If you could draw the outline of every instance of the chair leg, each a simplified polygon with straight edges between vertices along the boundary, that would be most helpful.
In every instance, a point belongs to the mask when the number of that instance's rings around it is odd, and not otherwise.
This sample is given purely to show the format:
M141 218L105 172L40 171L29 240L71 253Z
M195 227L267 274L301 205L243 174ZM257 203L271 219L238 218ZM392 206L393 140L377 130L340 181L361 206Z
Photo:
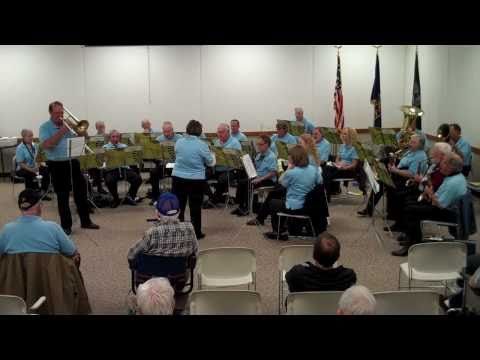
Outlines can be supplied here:
M281 304L282 303L283 291L282 293L283 286L282 271L279 271L279 278L278 295L278 313L280 316L281 312Z
M309 220L312 232L312 236L315 237L316 237L316 233L314 227L313 228L313 223L310 217Z
M280 233L280 226L281 220L280 222L281 216L279 215L277 215L278 219L277 234L277 241L279 241Z

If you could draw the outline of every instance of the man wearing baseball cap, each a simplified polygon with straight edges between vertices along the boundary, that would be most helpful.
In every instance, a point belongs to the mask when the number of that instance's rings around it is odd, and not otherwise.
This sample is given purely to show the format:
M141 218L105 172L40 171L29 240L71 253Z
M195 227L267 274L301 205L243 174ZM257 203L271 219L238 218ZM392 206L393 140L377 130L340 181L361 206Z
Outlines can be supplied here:
M180 211L180 206L178 198L173 193L167 192L159 196L158 200L154 204L156 210L156 214L158 219L152 227L146 231L142 239L128 251L128 260L131 268L135 267L136 258L140 254L169 257L187 257L198 252L198 243L193 226L190 222L180 222L178 218Z
M80 263L80 255L71 239L67 236L63 230L57 223L50 221L46 221L41 218L42 213L41 198L40 193L32 189L26 189L19 194L18 205L22 215L15 220L5 225L0 233L0 254L37 253L60 253L66 256L73 258L78 266Z

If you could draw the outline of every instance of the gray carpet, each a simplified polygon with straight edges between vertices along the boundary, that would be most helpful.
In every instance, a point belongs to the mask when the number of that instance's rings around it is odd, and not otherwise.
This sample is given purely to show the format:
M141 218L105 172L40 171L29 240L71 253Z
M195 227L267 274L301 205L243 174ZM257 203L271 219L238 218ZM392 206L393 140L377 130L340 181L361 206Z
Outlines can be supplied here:
M144 220L154 215L153 207L148 206L148 199L137 207L123 206L116 209L101 209L91 218L101 226L100 230L84 230L79 227L78 216L75 217L72 237L82 256L81 270L83 274L92 307L95 314L126 314L126 298L130 285L130 274L126 258L128 250L141 236L150 225ZM370 218L357 218L356 211L362 206L363 197L354 197L347 199L334 199L330 207L331 223L328 230L340 240L342 246L340 262L345 266L353 268L357 272L358 282L374 291L393 290L397 288L399 264L407 259L390 256L390 251L396 248L396 241L387 234L382 231L383 225L380 218L376 220L376 226L383 238L383 243L376 239ZM254 227L245 225L246 219L230 215L230 209L203 210L203 230L207 236L200 241L200 249L222 246L240 246L254 248L257 259L257 291L261 294L264 314L276 314L278 305L278 279L277 266L280 247L291 244L310 244L310 240L291 240L287 242L279 242L263 239L262 232L269 231L269 227ZM15 185L15 198L12 194L11 183L1 182L0 186L1 226L18 215L16 196L24 187L20 184ZM56 202L44 202L44 219L58 221ZM139 194L144 194L148 187L142 186ZM71 204L72 212L75 206ZM477 212L480 207L476 204Z

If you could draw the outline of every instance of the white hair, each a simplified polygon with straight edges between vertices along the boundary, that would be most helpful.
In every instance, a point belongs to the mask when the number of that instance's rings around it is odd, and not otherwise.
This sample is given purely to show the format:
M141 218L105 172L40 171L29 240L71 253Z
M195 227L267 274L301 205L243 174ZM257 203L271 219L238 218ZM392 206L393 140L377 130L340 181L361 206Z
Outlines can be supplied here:
M452 152L452 148L450 144L443 142L438 142L433 145L431 150L433 151L437 151L445 155L447 155Z
M452 167L454 172L459 172L462 170L463 166L463 159L457 154L453 152L447 154L445 160L450 167Z
M164 121L162 125L163 126L169 126L173 127L173 123L170 121Z
M302 112L303 114L303 110L304 111L302 107L297 107L293 110L296 112Z
M145 126L147 123L151 125L151 123L149 119L144 119L143 121L142 119L141 125L142 123L142 128L144 124Z
M95 124L95 126L104 125L105 125L104 121L97 121Z
M355 285L346 290L342 295L339 302L339 309L343 314L348 315L372 315L375 313L376 301L374 297L369 290L369 289L364 286L360 285Z
M28 133L32 133L33 135L33 131L29 129L22 129L21 132L21 136L23 139L26 135L27 136Z
M217 128L217 130L221 129L222 128L227 129L225 130L230 131L230 126L228 124L224 123L220 123Z
M144 283L139 285L137 291L137 305L139 314L144 315L172 315L174 311L175 306L174 291L168 279L159 277L150 279Z

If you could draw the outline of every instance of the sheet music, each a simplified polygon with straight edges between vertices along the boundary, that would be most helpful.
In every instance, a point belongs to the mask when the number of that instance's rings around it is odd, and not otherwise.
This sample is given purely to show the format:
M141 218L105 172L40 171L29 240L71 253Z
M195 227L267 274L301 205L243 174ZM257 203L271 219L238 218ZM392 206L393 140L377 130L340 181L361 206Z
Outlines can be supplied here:
M378 182L376 179L371 167L367 161L365 161L363 167L373 191L375 192L373 193L378 193L380 189L380 187Z
M81 157L79 156L84 155L85 143L85 138L83 137L74 137L72 138L68 138L67 141L68 141L67 146L67 157L70 158Z
M241 156L241 159L246 172L249 179L252 179L258 176L255 167L249 154L244 154L246 155Z

